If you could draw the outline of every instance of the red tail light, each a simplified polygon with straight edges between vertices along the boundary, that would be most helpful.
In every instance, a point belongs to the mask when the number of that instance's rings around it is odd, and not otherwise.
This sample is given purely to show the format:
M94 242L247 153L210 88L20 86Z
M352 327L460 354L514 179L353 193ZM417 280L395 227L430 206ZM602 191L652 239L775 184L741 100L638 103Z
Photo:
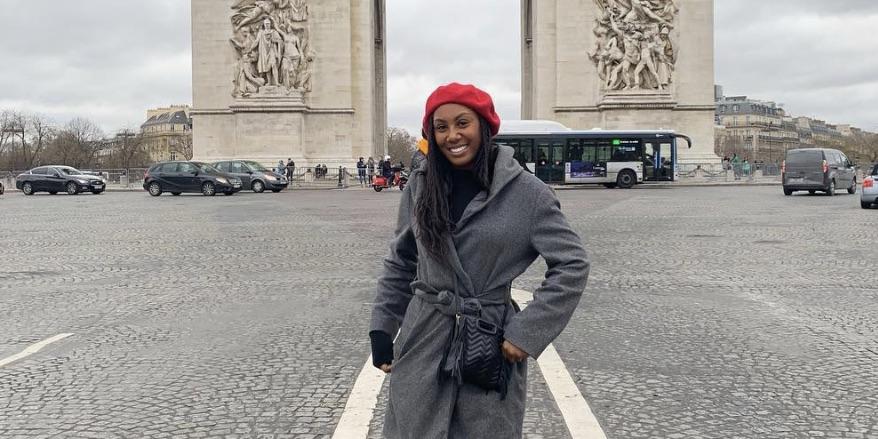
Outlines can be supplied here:
M822 163L822 172L825 173L829 171L828 162L825 160L823 160Z
M868 177L864 179L863 184L863 188L872 188L874 184L874 180L872 177Z

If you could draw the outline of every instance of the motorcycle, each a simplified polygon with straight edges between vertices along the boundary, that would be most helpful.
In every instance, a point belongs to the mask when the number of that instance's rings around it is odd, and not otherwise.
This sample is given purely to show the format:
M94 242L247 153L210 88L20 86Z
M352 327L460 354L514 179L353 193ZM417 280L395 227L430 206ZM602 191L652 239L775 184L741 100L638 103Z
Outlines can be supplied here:
M391 188L395 186L399 188L399 190L404 190L405 187L408 181L409 175L407 172L400 170L396 170L391 182L387 180L389 179L381 175L375 177L372 183L372 187L376 192L380 192L384 189Z

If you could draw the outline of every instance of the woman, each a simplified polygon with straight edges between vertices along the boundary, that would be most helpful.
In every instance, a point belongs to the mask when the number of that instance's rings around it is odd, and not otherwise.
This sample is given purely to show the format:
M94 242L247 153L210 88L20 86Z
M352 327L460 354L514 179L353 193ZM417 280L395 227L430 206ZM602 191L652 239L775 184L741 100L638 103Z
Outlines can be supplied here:
M396 235L380 276L370 330L374 365L390 375L390 391L383 435L389 438L515 438L521 436L526 397L526 358L539 356L564 328L579 302L590 267L580 239L568 224L551 189L521 167L513 157L513 148L492 145L491 139L499 130L500 121L489 95L473 86L454 83L438 88L427 100L423 126L429 145L426 162L413 172L400 202ZM510 371L504 395L449 378L445 374L457 313L461 305L481 307L481 318L504 328L504 340L499 347ZM530 266L537 256L543 256L548 266L545 279L528 308L519 313L511 301L511 282Z

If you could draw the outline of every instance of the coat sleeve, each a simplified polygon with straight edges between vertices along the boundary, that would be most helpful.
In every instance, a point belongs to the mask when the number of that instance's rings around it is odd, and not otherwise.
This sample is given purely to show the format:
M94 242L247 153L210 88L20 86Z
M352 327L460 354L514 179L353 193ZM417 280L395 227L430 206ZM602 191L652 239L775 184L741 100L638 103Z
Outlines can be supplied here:
M535 202L531 224L531 247L543 257L547 265L545 278L541 285L533 294L533 300L526 308L512 318L506 327L504 335L506 339L526 352L532 357L537 358L543 351L563 330L577 307L587 281L590 265L586 251L579 237L571 228L560 208L560 204L550 188L546 187Z
M412 227L413 205L413 185L409 184L405 189L401 198L395 235L390 246L390 252L383 262L383 271L378 281L377 288L377 294L373 308L371 322L370 331L380 330L395 337L413 294L410 285L416 276L418 257L417 245Z

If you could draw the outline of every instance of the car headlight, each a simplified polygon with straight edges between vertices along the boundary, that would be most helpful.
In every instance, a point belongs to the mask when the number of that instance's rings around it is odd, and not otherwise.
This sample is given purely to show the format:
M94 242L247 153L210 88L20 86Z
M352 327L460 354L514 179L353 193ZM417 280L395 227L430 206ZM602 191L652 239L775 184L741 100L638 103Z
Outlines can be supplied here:
M88 180L82 179L76 179L77 182L81 184L88 184L89 182Z
M266 180L273 181L277 179L274 175L266 174L264 176Z
M225 178L221 177L217 177L216 180L218 182L224 184L229 184L228 180Z

